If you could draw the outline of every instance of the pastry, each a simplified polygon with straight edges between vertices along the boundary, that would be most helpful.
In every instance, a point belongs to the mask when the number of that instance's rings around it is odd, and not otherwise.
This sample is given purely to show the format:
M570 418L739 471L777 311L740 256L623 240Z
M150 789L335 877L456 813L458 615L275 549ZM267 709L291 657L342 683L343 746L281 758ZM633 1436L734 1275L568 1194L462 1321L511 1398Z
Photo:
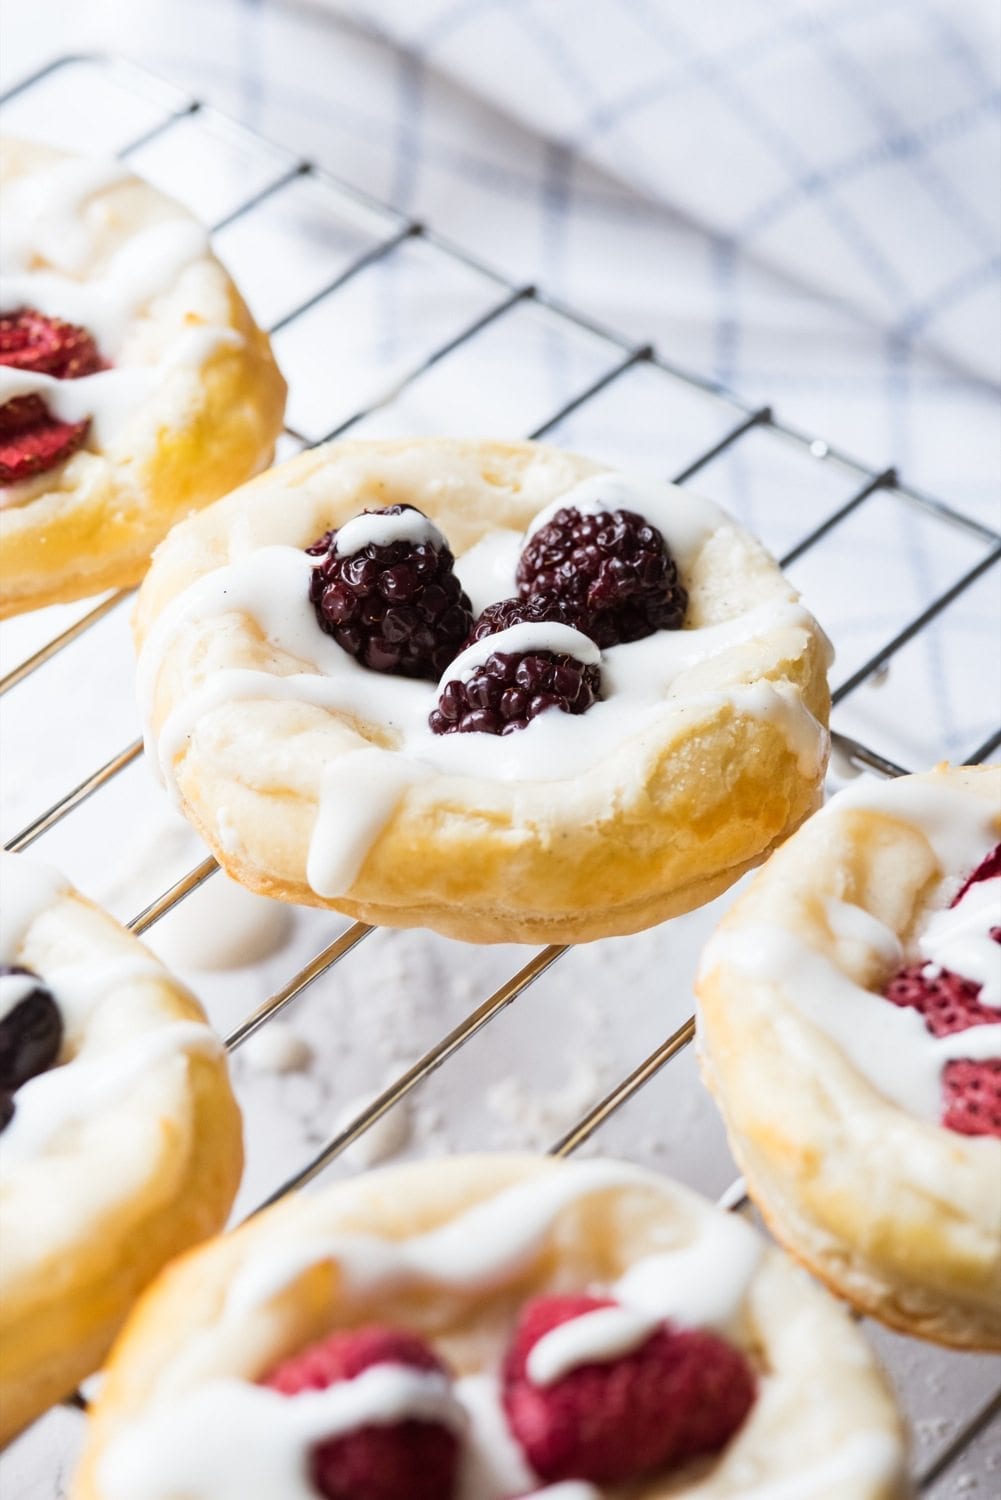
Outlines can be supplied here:
M1 855L3 901L0 922L0 1413L0 1443L5 1442L97 1368L136 1295L168 1259L222 1227L236 1192L242 1165L240 1120L221 1047L196 1001L133 936L71 888L52 868L24 856Z
M905 1493L901 1426L876 1364L844 1312L745 1223L653 1173L610 1160L568 1163L525 1156L480 1156L384 1169L280 1204L169 1268L138 1305L109 1362L73 1495L78 1500L397 1500L501 1500L530 1495L572 1500L741 1497L745 1500L894 1500Z
M176 520L214 499L269 464L282 422L286 386L270 354L268 339L254 324L230 278L209 250L207 235L186 211L114 162L74 157L38 144L7 139L0 146L4 217L0 264L0 611L4 615L139 582L154 546Z
M415 440L337 443L298 456L178 527L160 548L135 612L141 699L149 752L169 788L229 873L252 889L293 902L329 906L376 924L426 927L470 941L574 941L635 931L711 899L757 862L817 805L828 749L827 642L768 553L716 506L672 485L609 473L588 460L537 444Z
M942 769L881 784L868 779L839 794L770 860L728 914L704 955L697 985L703 1072L726 1117L730 1141L752 1195L777 1237L813 1271L858 1308L907 1333L961 1348L1001 1348L1001 850L1001 767Z

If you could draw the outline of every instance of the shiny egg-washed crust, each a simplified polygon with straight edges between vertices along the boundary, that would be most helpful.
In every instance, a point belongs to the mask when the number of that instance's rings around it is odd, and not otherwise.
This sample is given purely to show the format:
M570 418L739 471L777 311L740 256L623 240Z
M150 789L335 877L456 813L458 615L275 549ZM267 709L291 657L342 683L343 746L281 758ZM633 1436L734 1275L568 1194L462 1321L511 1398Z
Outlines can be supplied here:
M136 347L118 366L147 363L141 350L165 348L181 334L202 327L233 329L243 340L236 348L221 344L207 352L201 364L171 369L102 452L85 445L59 467L7 491L18 500L0 510L0 617L137 583L145 573L152 550L175 522L214 500L268 465L282 425L286 386L272 356L267 335L259 330L223 266L207 250L147 307L138 309L124 337ZM190 217L186 210L138 178L129 178L93 193L87 202L101 204L105 215L85 277L101 273L110 256L137 232L165 220ZM6 139L0 145L0 185L69 159L65 153L35 143Z
M780 726L711 697L715 690L767 679L790 685L822 726L829 714L825 640L817 627L785 626L678 675L671 697L704 694L711 700L663 729L625 742L613 754L577 776L542 783L435 774L409 788L371 848L346 898L324 901L306 883L307 855L316 817L321 769L381 733L332 710L287 701L245 700L220 705L202 715L174 762L173 773L185 811L230 875L253 890L301 904L327 905L373 924L426 927L468 941L582 941L637 931L713 899L786 837L818 804L824 766L805 776ZM543 506L602 466L538 444L437 440L344 442L311 451L269 472L175 530L159 550L138 600L134 628L140 648L161 611L198 577L257 547L278 543L304 547L365 508L407 501L424 511L440 526L458 556L496 528L522 529ZM305 667L269 644L248 616L236 612L187 624L173 636L156 677L151 726L155 737L170 711L223 668L248 667L282 675ZM798 596L758 542L728 519L705 541L684 577L690 595L689 624L711 624L770 601L794 601Z
M780 983L748 976L709 945L698 981L702 1072L725 1117L730 1143L754 1199L777 1239L841 1296L893 1328L949 1346L984 1350L1001 1348L1001 1141L969 1136L917 1119L880 1094L828 1036L806 1018ZM719 933L738 933L744 924L774 923L795 933L867 989L879 990L891 975L874 951L832 933L823 904L829 896L861 906L905 941L918 929L934 889L944 873L924 833L904 816L849 807L812 820L770 860L724 919ZM940 781L970 789L996 809L1001 801L1001 768L939 769L914 780Z
M459 1376L497 1367L519 1308L528 1297L610 1283L642 1256L686 1243L704 1216L721 1212L687 1189L657 1177L656 1188L614 1185L581 1197L558 1213L535 1253L494 1279L490 1290L462 1290L436 1283L394 1292L383 1287L368 1301L345 1297L330 1259L314 1264L268 1301L223 1320L226 1297L238 1274L275 1249L285 1251L344 1232L401 1240L435 1229L518 1182L568 1170L566 1163L522 1154L452 1158L381 1170L282 1202L233 1233L204 1246L167 1269L136 1307L112 1354L92 1417L72 1500L105 1500L99 1477L101 1459L111 1442L151 1411L161 1391L174 1398L212 1377L259 1378L289 1355L337 1329L374 1321L408 1327L431 1339ZM878 1366L855 1328L837 1305L776 1250L766 1250L750 1284L739 1340L764 1374L758 1399L748 1420L706 1476L701 1467L689 1482L667 1477L604 1490L619 1500L739 1497L769 1480L828 1473L830 1480L808 1487L812 1500L899 1500L906 1492L902 1427ZM858 1463L843 1460L846 1444L858 1454Z
M235 1196L242 1170L242 1128L223 1053L180 1052L149 1065L129 1091L97 1107L85 1122L61 1132L42 1152L5 1169L0 1188L0 1444L6 1442L98 1367L134 1300L167 1261L222 1228ZM65 964L94 964L106 987L90 1015L84 1039L88 1057L101 1057L118 1042L174 1021L205 1021L201 1007L131 933L68 887L33 919L13 960L43 975ZM142 959L153 972L128 975L128 963Z

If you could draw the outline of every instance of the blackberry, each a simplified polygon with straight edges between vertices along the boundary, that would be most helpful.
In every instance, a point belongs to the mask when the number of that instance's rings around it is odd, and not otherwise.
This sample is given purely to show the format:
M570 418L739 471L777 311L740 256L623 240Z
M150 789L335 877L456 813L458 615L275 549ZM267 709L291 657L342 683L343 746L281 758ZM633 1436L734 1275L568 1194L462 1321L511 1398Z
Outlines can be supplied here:
M15 1110L15 1102L12 1094L5 1090L0 1090L0 1134L5 1129L13 1117Z
M600 696L600 671L598 665L585 663L572 654L540 650L492 653L464 682L454 679L446 683L428 720L433 733L480 732L501 735L526 727L529 721L551 707L572 714L583 714ZM573 604L547 596L524 600L510 599L487 606L472 630L467 646L518 624L557 623L581 630L582 614Z
M63 1027L60 1011L51 992L33 971L17 966L2 965L0 969L0 976L21 976L37 981L24 997L0 1020L0 1091L11 1093L32 1077L48 1069L56 1060L62 1043Z
M343 555L337 551L337 538L346 528L330 531L305 550L319 559L310 579L310 597L320 627L334 638L342 648L371 670L437 680L458 652L474 621L470 602L454 572L454 556L445 541L422 513L413 506L395 505L363 514L388 518L411 513L417 520L409 537L385 541L367 541Z
M590 635L602 649L617 644L641 639L661 629L679 629L689 600L662 534L641 516L626 509L587 514L568 506L556 512L549 521L529 537L519 560L517 579L521 595L555 594L587 610L591 622Z

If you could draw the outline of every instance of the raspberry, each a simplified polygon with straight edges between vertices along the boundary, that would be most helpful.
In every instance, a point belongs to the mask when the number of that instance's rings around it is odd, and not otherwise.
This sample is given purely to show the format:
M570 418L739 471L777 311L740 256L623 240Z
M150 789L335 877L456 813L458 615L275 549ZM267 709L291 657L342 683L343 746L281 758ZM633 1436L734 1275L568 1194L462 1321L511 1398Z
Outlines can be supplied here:
M319 625L346 651L371 670L436 680L456 655L472 624L472 608L454 570L454 557L445 540L369 542L347 556L336 552L336 529L305 550L320 559L310 578L310 595ZM393 505L365 515L394 516L409 512L426 520L414 506Z
M755 1398L755 1378L743 1354L713 1333L663 1326L631 1353L609 1362L580 1365L546 1387L535 1386L525 1374L529 1351L546 1332L574 1318L614 1303L609 1299L581 1295L539 1298L524 1307L505 1360L503 1401L510 1425L535 1473L548 1482L575 1479L617 1484L722 1448L742 1424Z
M84 329L57 319L50 318L32 308L22 308L0 315L0 364L22 370L51 376L58 379L73 379L92 374L105 367L92 336Z
M32 1077L47 1070L56 1060L62 1043L63 1025L59 1008L51 992L32 971L18 966L0 965L0 976L22 976L38 981L0 1020L0 1090L11 1093Z
M971 1027L998 1021L998 1011L979 1002L980 985L944 969L936 978L926 978L923 963L902 968L889 983L883 994L895 1005L916 1009L923 1017L927 1028L936 1038L963 1031Z
M1001 877L1001 842L980 863L967 879L951 903L952 908L956 906L972 885L991 879Z
M619 643L639 640L661 629L679 629L689 600L661 533L638 514L624 509L585 515L571 506L560 510L527 540L519 561L517 579L521 595L555 594L585 608L591 617L590 635L602 649Z
M458 1469L459 1445L456 1435L443 1425L429 1420L407 1419L394 1424L370 1424L316 1445L310 1453L310 1475L318 1493L328 1500L426 1500L453 1500ZM372 1326L335 1334L283 1362L262 1383L288 1397L350 1380L383 1363L447 1376L446 1366L423 1340L402 1330Z
M84 442L90 425L89 419L73 424L61 422L44 415L41 420L11 438L0 437L0 484L15 484L51 470L72 455Z
M453 679L446 683L428 720L433 733L480 732L501 735L526 727L529 721L552 707L571 714L583 714L600 696L600 671L597 665L584 663L571 654L539 649L522 652L499 652L492 655L464 681ZM577 606L546 595L523 600L504 600L486 607L470 634L467 646L517 624L554 622L580 629L584 617Z
M91 335L80 327L46 316L33 309L23 308L0 316L0 365L62 379L76 379L106 368ZM31 393L5 402L0 409L0 483L13 484L50 470L70 456L85 441L90 422L66 423L51 416L42 397Z
M927 1030L937 1037L958 1033L974 1027L998 1022L998 1011L982 1004L979 999L981 986L947 970L932 978L926 977L920 964L903 968L887 985L883 995L894 1004L915 1009L923 1016ZM947 1062L943 1071L943 1102L941 1122L945 1127L969 1135L988 1135L1001 1137L1001 1060L954 1060ZM993 928L992 936L1001 943L1001 928Z

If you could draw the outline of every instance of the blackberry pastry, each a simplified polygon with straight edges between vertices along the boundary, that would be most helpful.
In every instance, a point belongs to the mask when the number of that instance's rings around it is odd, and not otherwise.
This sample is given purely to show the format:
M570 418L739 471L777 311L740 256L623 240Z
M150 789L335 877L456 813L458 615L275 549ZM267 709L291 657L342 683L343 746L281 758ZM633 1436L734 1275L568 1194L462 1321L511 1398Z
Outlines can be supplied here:
M135 1297L170 1258L222 1227L235 1194L242 1166L241 1126L221 1047L196 1001L140 943L107 915L78 895L53 869L24 856L0 855L0 1444L4 1443L97 1368Z
M146 744L162 777L229 873L254 890L389 925L421 925L473 941L569 941L632 932L709 900L759 861L817 805L827 756L828 643L766 551L714 505L672 485L602 471L595 463L542 445L421 440L338 443L300 455L183 524L163 543L141 593L135 621Z

